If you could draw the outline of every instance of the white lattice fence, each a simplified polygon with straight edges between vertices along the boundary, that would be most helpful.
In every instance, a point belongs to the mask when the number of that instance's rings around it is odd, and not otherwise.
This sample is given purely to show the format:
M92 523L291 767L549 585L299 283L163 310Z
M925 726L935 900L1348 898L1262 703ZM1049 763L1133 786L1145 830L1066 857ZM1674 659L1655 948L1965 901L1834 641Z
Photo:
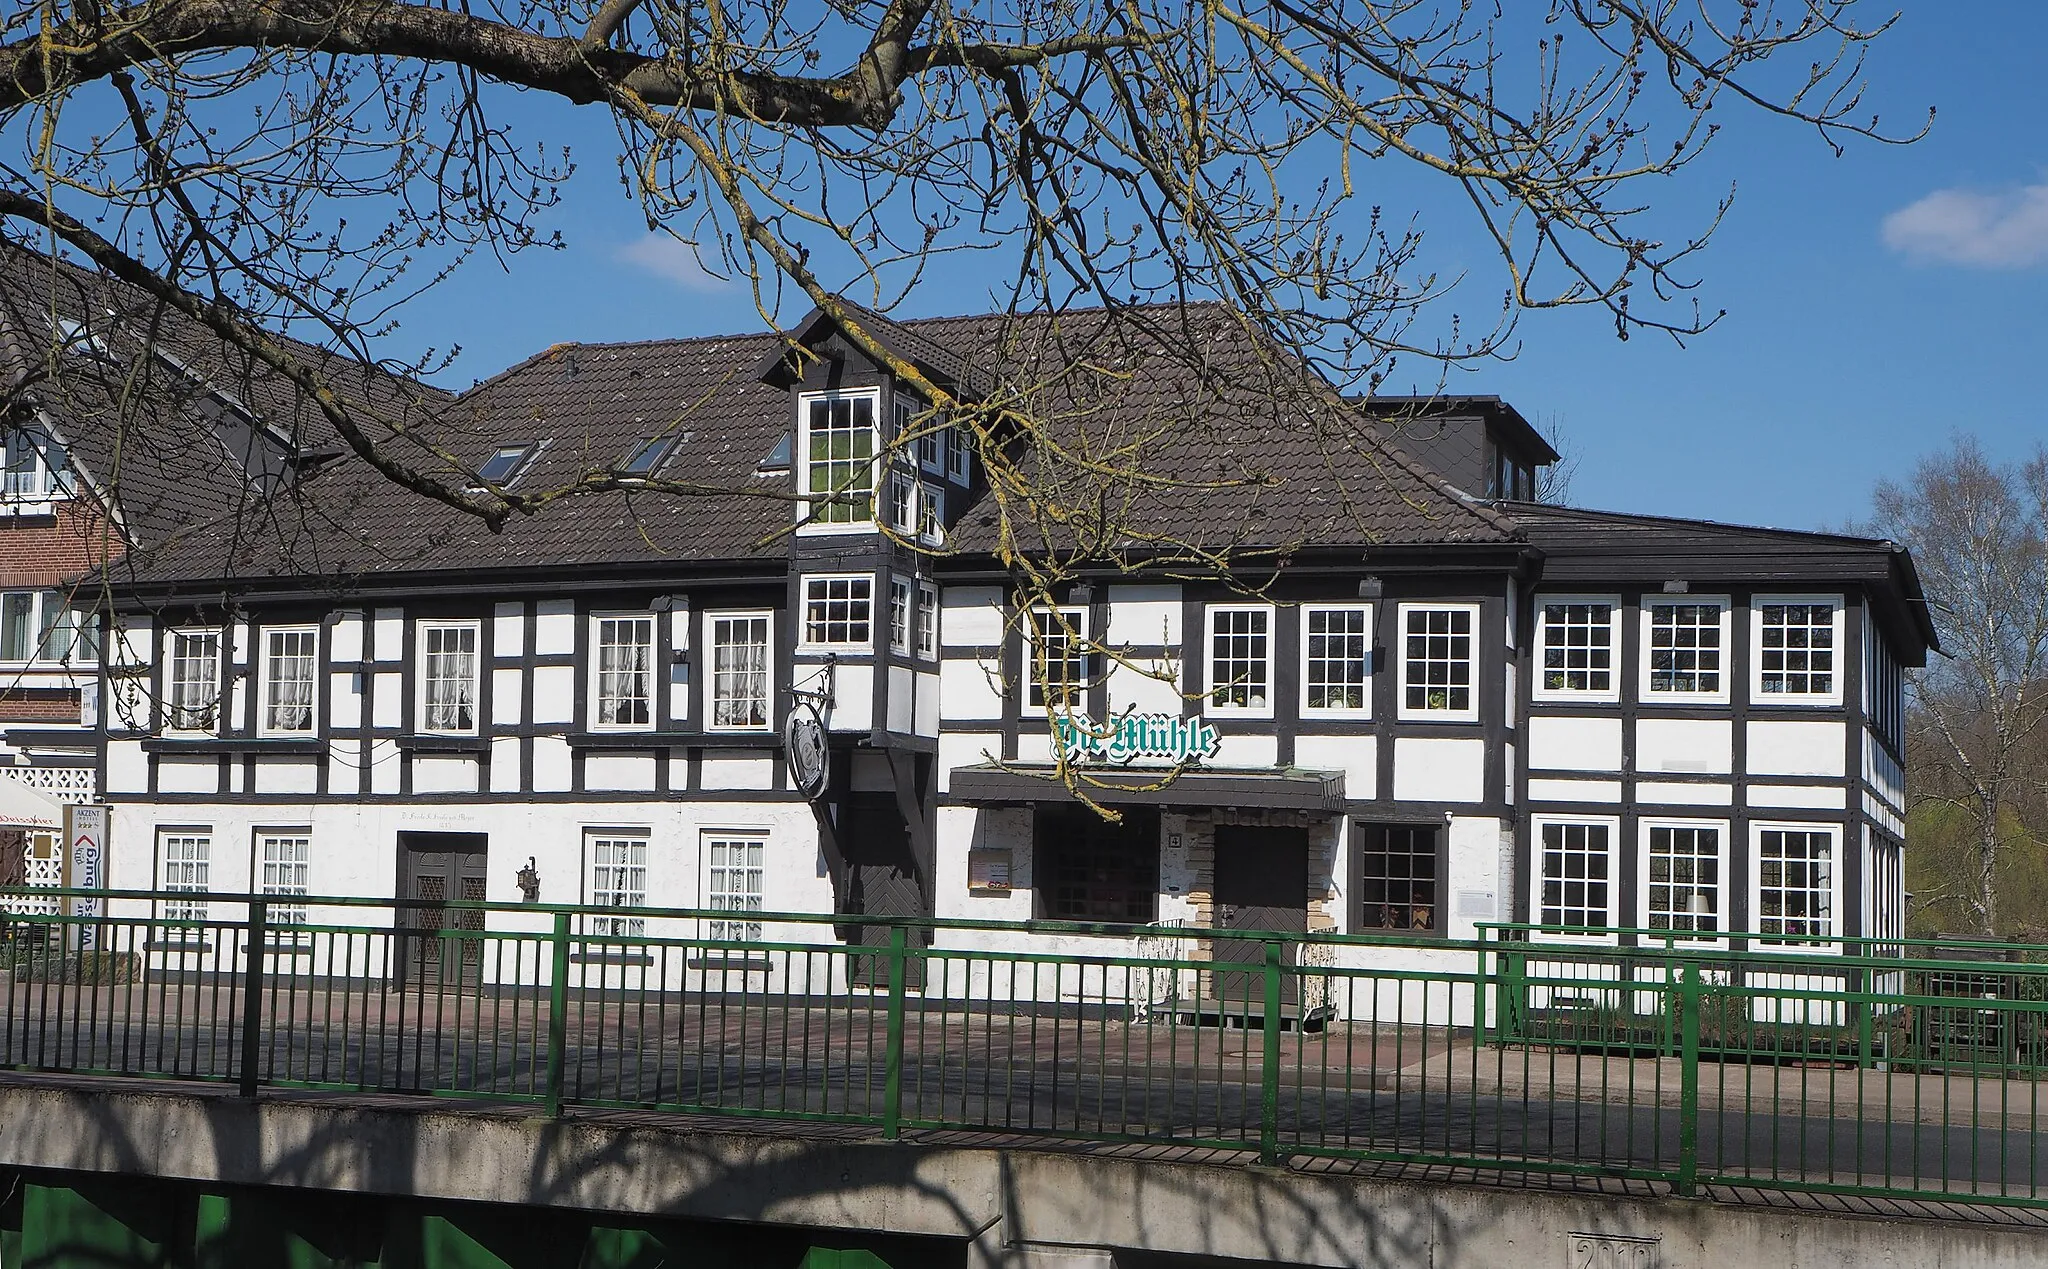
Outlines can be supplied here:
M9 768L0 768L0 774L61 803L80 805L91 803L96 793L94 768L87 766L16 766Z

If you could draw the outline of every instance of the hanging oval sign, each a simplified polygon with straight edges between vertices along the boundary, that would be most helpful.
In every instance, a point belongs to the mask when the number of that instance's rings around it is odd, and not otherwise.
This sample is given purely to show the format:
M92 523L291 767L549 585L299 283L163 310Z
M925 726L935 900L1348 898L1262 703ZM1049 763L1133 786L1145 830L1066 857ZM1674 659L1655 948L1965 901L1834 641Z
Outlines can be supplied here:
M825 790L829 775L829 752L825 730L815 711L806 703L792 707L785 721L783 732L787 764L793 786L808 799L816 801Z

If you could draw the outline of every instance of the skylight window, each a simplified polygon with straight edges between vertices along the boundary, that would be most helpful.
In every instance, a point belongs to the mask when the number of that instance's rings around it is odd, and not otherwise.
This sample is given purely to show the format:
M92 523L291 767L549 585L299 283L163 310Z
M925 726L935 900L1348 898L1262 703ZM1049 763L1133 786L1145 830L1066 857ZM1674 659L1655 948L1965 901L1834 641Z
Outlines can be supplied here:
M786 473L790 470L793 462L793 435L786 431L778 440L774 448L757 463L757 473L764 474Z
M500 446L492 456L478 468L478 478L483 484L505 486L521 471L538 446L534 442Z
M673 438L669 437L643 438L631 452L629 457L617 470L617 474L623 476L645 477L651 475L662 463L673 443Z

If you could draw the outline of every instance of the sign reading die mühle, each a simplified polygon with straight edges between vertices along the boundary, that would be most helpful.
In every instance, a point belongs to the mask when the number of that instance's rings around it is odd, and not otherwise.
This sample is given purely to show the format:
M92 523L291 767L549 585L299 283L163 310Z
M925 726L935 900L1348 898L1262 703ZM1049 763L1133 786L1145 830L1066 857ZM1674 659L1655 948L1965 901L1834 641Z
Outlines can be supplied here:
M1185 719L1162 714L1126 714L1098 723L1084 715L1061 715L1053 720L1054 736L1066 760L1126 763L1142 758L1161 759L1178 764L1213 758L1220 749L1221 734L1202 718Z

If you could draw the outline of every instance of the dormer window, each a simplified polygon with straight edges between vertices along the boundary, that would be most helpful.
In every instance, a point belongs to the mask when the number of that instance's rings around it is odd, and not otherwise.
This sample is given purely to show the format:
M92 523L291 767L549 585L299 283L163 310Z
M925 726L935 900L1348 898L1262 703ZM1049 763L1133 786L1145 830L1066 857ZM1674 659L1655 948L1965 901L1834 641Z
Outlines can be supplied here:
M800 516L812 526L868 527L873 522L878 448L876 418L879 393L871 391L864 393L827 393L804 396L800 401L801 449L805 461L800 487L807 498L800 506Z
M626 460L615 472L619 476L644 478L652 475L660 466L674 442L674 437L656 437L642 439L629 454Z
M535 441L501 446L478 468L477 477L483 485L508 486L525 467L540 446Z
M63 491L61 478L66 466L65 453L46 432L30 428L8 432L4 447L4 482L0 488L8 501L30 501L46 499Z

